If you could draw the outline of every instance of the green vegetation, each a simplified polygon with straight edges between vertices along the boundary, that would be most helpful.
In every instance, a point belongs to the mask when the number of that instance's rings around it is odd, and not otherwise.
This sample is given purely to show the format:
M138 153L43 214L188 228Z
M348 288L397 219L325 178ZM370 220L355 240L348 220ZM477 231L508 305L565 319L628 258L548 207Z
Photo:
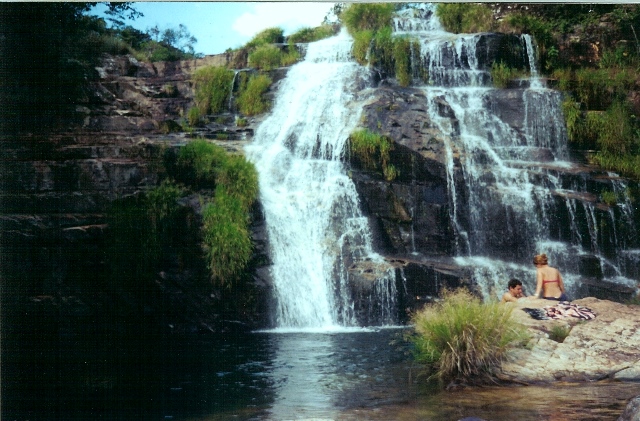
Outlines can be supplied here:
M350 149L355 158L359 160L365 168L373 170L381 170L386 180L391 181L397 177L398 173L396 169L390 162L390 152L393 148L393 141L387 137L377 134L365 129L356 131L351 134L349 138Z
M395 10L395 5L392 3L351 3L341 13L340 18L345 25L349 33L354 36L358 32L368 30L376 32L390 25L391 19Z
M613 206L617 204L618 199L616 193L612 191L602 191L601 194L601 201L610 206Z
M300 56L295 47L289 46L288 51L285 52L277 46L270 44L265 44L257 47L248 54L248 63L250 66L260 70L271 70L279 67L293 64L299 60Z
M224 165L227 159L227 154L222 148L203 139L199 139L191 142L180 149L176 163L176 179L181 182L191 185L198 188L212 188L215 186L217 173Z
M197 140L182 148L178 159L178 168L182 170L182 177L192 175L194 183L216 188L214 198L203 207L203 242L212 279L216 284L227 287L232 287L251 257L252 246L248 225L250 220L249 211L258 194L258 182L256 169L243 156L229 155L220 147L203 140Z
M236 126L239 127L245 127L248 125L248 121L246 118L242 117L237 117L235 121Z
M436 14L447 31L455 33L469 33L488 32L494 30L494 24L493 15L490 8L486 4L464 3L441 3L437 5Z
M549 331L548 335L550 339L557 342L562 343L566 338L570 334L571 328L570 326L565 326L557 324L554 324Z
M264 93L266 93L273 81L268 76L260 74L256 75L249 75L246 73L242 73L240 81L240 89L237 100L238 109L243 114L247 116L251 116L266 112L269 108L270 104L264 97Z
M167 165L168 173L183 184L178 184L171 179L166 179L156 188L139 197L131 197L114 202L109 219L110 237L109 260L113 280L121 287L143 294L143 290L153 278L168 254L177 251L186 231L193 228L185 216L183 207L178 204L178 199L186 195L190 189L207 189L215 191L212 198L204 200L202 215L203 221L200 234L211 278L216 285L231 288L236 285L251 258L252 244L249 231L250 211L258 193L258 177L254 166L242 156L229 154L222 148L203 139L198 139L181 148L173 165ZM193 258L194 250L183 250L181 259ZM190 238L196 237L198 233L189 233Z
M508 82L512 80L522 76L522 71L510 67L502 62L493 62L491 69L491 74L493 85L497 88L504 88L507 86Z
M307 43L317 41L326 38L330 37L336 34L338 27L332 25L324 24L314 28L303 28L286 38L289 44L302 43Z
M176 200L183 195L183 189L170 181L165 181L161 185L138 197L129 197L114 201L108 215L109 237L108 260L113 282L135 293L143 293L144 286L151 282L167 250L172 248L175 243L176 237L175 233L179 223L179 206Z
M493 369L499 367L509 348L528 339L526 329L511 319L512 307L496 303L483 304L481 300L471 295L468 291L461 289L453 292L444 292L442 301L426 307L414 315L415 334L412 338L415 360L423 364L430 377L445 382L450 381L491 378Z
M199 69L193 74L193 79L195 91L195 103L197 108L203 115L220 112L226 108L231 92L231 86L234 76L234 72L224 67L209 66Z
M419 57L420 48L418 43L406 37L394 37L390 24L396 5L392 3L351 3L341 12L340 17L354 39L352 52L357 62L363 65L370 64L380 68L390 75L395 76L401 86L408 86L412 81L412 57Z
M283 29L276 27L272 27L264 30L260 32L251 39L245 46L247 48L253 48L269 44L280 43L284 43Z
M194 106L188 109L186 120L187 119L188 124L192 127L197 126L202 122L202 117L204 114L200 109L198 106Z

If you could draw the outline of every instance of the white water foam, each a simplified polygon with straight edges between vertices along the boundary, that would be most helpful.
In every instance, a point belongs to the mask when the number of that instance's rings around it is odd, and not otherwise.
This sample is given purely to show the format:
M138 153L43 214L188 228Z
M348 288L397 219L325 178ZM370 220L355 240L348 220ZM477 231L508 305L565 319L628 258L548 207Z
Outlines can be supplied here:
M272 112L256 131L253 143L246 148L248 157L256 166L259 172L260 196L266 219L272 262L271 272L273 277L277 304L276 323L279 328L310 329L329 331L358 324L351 291L349 268L355 263L366 260L374 263L376 276L371 289L385 295L375 298L377 302L395 303L395 279L393 270L372 249L368 220L361 213L355 187L343 164L346 140L358 123L365 94L357 88L367 80L367 70L351 59L352 40L344 30L338 36L309 44L305 60L291 67L279 88ZM393 324L393 319L388 317L381 324Z

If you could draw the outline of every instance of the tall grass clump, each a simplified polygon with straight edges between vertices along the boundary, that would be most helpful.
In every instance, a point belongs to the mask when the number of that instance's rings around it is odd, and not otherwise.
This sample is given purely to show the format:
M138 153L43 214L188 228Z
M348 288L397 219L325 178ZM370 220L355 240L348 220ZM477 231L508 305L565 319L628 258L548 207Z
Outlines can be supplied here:
M358 130L352 133L349 138L349 142L351 153L362 163L365 168L373 170L380 170L388 181L394 180L398 172L390 162L390 152L393 148L393 141L386 137L372 132L366 129L363 130Z
M357 62L362 65L366 65L368 61L368 56L371 46L374 35L374 31L370 30L365 30L357 32L353 36L354 40L353 42L352 51Z
M217 285L230 288L234 286L251 258L252 248L249 226L251 208L258 195L258 177L256 169L244 156L228 154L224 149L203 139L198 139L181 148L176 159L175 176L188 186L210 189L214 189L213 198L206 199L202 211L203 224L201 229L202 243L212 281Z
M204 114L218 113L224 110L228 103L232 88L231 84L234 77L234 72L224 67L211 66L199 69L194 73L193 77L195 92L195 106Z
M411 65L411 51L412 47L418 49L416 56L420 57L419 44L406 37L396 38L394 45L395 74L399 84L404 87L409 86L412 80Z
M236 101L239 111L246 116L251 116L263 113L269 110L270 106L269 102L264 97L264 95L268 90L272 83L272 81L267 75L251 75L249 76L243 73L241 77L240 87L240 91Z
M300 43L307 43L316 41L330 37L336 34L338 26L324 24L318 27L310 28L303 28L291 35L287 38L287 42L291 44Z
M490 31L494 28L493 15L489 7L483 4L463 3L440 3L436 9L436 14L447 31L455 33L469 33L486 32Z
M271 70L280 66L281 64L283 54L280 48L271 44L266 44L257 47L254 51L250 52L248 56L248 62L249 66L262 70Z
M518 70L510 67L506 64L502 62L493 62L491 69L491 76L493 83L494 87L499 88L505 88L509 82L522 74Z
M176 178L183 183L197 187L213 187L216 183L217 174L220 168L226 163L227 157L226 151L221 147L213 144L204 139L198 139L193 141L181 148L178 154L176 162L177 171Z
M428 306L414 315L415 334L412 338L415 360L424 365L429 376L444 382L452 381L481 380L492 377L492 371L500 365L510 347L527 339L526 328L514 322L511 318L512 307L497 302L484 304L480 299L473 296L466 290L461 289L454 291L446 291L441 302Z
M340 18L345 25L349 33L353 35L360 31L367 30L377 31L390 24L392 16L395 10L395 5L392 3L351 3L342 12Z
M202 212L203 222L203 242L207 258L207 262L213 282L224 287L231 288L250 260L252 251L252 244L248 226L249 222L247 209L239 199L230 193L227 187L221 185L216 188L215 199L205 205Z
M249 230L250 210L258 194L258 178L256 168L242 156L234 155L229 155L219 170L214 199L203 207L203 240L209 269L213 281L217 284L228 288L232 287L246 267L251 257L252 251L252 244Z

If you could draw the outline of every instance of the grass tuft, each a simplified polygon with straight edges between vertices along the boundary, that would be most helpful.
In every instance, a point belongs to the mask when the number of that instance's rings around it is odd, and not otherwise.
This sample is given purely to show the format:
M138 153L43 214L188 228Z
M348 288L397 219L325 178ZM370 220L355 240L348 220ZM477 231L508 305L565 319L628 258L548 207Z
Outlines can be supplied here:
M365 129L366 130L358 130L352 133L349 138L351 151L354 156L360 161L365 168L373 170L381 170L386 180L391 181L397 177L398 173L397 169L389 163L390 157L390 152L393 148L393 141L388 138Z
M226 109L231 92L231 86L234 76L234 72L224 67L218 67L212 66L199 69L194 73L193 77L195 92L195 105L200 111L202 115L219 113Z
M571 326L565 326L557 324L554 324L551 328L548 334L550 339L557 342L562 343L569 335L571 330Z
M412 338L415 359L424 365L431 378L436 378L442 381L449 381L490 378L493 370L500 365L510 347L528 339L527 329L511 320L512 307L497 303L483 303L466 290L461 289L454 291L445 291L441 302L426 307L414 315L415 334Z
M269 110L270 104L264 97L264 93L266 93L271 85L272 81L267 75L254 75L248 76L243 73L241 79L241 83L240 92L236 101L239 111L246 116L251 116L263 113Z

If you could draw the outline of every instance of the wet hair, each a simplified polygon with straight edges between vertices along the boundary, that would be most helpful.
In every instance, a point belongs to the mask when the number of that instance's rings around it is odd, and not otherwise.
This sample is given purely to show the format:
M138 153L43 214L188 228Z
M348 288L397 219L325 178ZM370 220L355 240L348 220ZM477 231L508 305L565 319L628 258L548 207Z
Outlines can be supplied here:
M516 287L517 286L522 286L522 282L520 280L513 278L515 279L511 279L508 283L508 288L511 289Z
M542 254L534 256L533 260L533 264L538 265L547 265L548 263L548 259L546 255L547 254Z

